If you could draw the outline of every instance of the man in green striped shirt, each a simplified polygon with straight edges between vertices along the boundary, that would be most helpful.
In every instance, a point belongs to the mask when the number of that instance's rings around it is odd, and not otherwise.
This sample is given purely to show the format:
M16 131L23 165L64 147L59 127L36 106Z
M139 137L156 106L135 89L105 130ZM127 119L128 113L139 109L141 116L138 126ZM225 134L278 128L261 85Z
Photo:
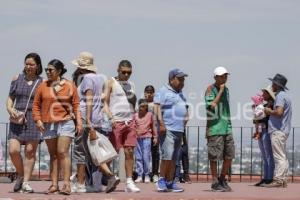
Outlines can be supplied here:
M209 86L208 87L205 94L205 98L207 114L207 127L206 134L208 149L208 158L210 161L210 165L213 181L211 188L214 191L219 191L223 192L232 190L226 181L225 177L231 164L233 158L235 153L234 141L232 135L232 128L230 112L229 99L229 91L225 84L227 82L228 72L226 68L222 67L217 67L214 71L214 75L215 83ZM223 164L221 173L219 178L217 172L217 160L223 160Z

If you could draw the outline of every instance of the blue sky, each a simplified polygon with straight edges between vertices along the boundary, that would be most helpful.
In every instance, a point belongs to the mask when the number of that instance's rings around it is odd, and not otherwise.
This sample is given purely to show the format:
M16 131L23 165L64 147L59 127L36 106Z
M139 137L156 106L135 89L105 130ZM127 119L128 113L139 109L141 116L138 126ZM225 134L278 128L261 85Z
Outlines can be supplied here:
M41 55L44 66L53 58L61 59L68 67L68 77L74 69L70 62L82 51L89 51L94 54L96 63L100 72L110 76L115 75L118 62L122 59L128 59L134 64L132 79L136 86L138 96L141 96L144 86L151 83L157 88L167 81L167 73L171 68L178 67L189 74L184 91L193 106L193 111L204 118L205 112L201 104L206 87L213 81L213 69L220 65L227 67L231 74L228 84L231 94L232 114L239 117L232 121L235 126L250 126L252 122L239 113L239 109L243 109L244 105L250 102L250 97L256 94L260 89L271 83L266 79L273 76L277 73L283 73L288 79L289 94L293 102L293 126L299 126L300 95L297 86L298 74L300 70L300 2L295 0L260 0L238 1L228 0L220 1L182 0L153 0L149 1L137 0L102 1L90 0L83 1L75 0L55 1L45 0L41 1L35 0L27 1L7 0L1 2L0 13L0 51L1 65L0 70L2 81L0 103L2 107L0 111L0 121L7 121L8 116L5 107L5 102L12 76L22 71L24 55L32 51L37 52ZM195 125L205 125L205 120L194 117L189 124Z

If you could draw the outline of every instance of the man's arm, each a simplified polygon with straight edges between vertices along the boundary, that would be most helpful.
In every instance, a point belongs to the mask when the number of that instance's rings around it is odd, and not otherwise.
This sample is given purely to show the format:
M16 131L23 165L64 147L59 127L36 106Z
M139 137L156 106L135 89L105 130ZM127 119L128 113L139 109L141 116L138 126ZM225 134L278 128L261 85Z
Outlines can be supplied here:
M186 105L187 109L187 112L184 119L184 126L186 126L189 120L189 111L188 107L190 106Z
M265 108L265 113L268 115L274 116L275 117L280 118L282 117L284 112L284 108L282 106L278 106L274 109L276 110L272 110L271 108Z
M104 112L106 113L108 117L111 121L113 126L114 126L114 123L113 116L109 108L110 100L110 96L112 91L112 87L113 83L111 79L107 80L104 87L103 98L103 105L104 103L103 108Z
M88 127L91 128L92 128L92 124L91 120L92 116L93 100L93 95L94 95L92 90L90 89L89 89L85 92L86 104L86 122Z
M268 115L274 116L275 117L280 118L282 117L284 113L284 109L285 101L286 101L284 95L283 96L280 92L276 97L275 103L274 107L276 108L274 110L270 108L265 108L265 113Z
M166 132L166 130L162 115L161 108L160 104L155 103L154 106L154 114L156 121L159 125L160 129L159 133L161 134L165 134Z
M223 85L220 85L220 88L218 93L214 100L213 100L211 104L210 109L213 110L216 108L220 101L225 88L225 84L221 84Z

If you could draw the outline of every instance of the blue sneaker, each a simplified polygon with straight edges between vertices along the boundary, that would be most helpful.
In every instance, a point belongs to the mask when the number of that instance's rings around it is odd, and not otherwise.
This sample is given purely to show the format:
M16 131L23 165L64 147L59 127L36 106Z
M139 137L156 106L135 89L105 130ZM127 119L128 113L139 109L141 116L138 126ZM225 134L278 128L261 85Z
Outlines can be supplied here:
M167 185L168 190L174 192L183 192L184 190L184 189L179 187L174 180L173 182L171 182L168 184Z
M167 192L168 190L166 183L166 182L165 178L161 177L160 177L156 184L158 192Z

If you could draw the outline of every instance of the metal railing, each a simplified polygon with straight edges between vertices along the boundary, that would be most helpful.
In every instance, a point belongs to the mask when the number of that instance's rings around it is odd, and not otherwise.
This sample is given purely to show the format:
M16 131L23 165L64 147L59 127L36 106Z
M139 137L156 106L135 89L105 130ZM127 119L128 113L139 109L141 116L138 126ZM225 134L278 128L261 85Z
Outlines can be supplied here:
M258 147L257 141L252 139L253 127L233 127L233 134L235 142L236 152L229 174L238 178L239 181L243 181L246 176L251 182L253 177L260 177L263 172L262 161L259 148ZM186 129L188 145L189 145L189 151L190 173L195 177L197 181L208 181L210 177L209 162L207 158L207 152L205 135L206 127L202 126L187 126ZM287 154L289 162L289 173L290 179L293 183L296 177L298 181L300 177L300 127L293 127L287 142ZM33 173L36 179L45 179L49 178L49 162L50 158L45 143L43 142L38 146L37 159ZM0 164L0 172L9 172L15 170L10 160L8 152L8 141L9 123L0 123L0 131L5 133L5 137L1 136L3 151L3 160ZM112 166L114 172L118 173L118 160L116 160ZM76 166L74 162L72 162L72 168L74 172L76 170ZM70 150L71 160L73 153L73 143ZM222 166L219 163L218 166Z

